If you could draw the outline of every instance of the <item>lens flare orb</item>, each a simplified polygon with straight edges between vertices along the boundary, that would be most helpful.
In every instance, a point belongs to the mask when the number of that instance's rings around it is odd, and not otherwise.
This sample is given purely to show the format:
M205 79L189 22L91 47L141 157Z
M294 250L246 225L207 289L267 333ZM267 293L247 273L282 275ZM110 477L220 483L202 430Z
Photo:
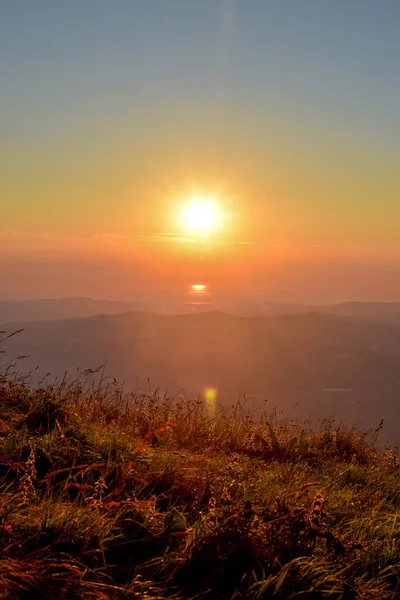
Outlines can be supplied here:
M204 396L205 404L207 412L210 416L215 414L217 395L217 389L213 387L206 387L204 390Z

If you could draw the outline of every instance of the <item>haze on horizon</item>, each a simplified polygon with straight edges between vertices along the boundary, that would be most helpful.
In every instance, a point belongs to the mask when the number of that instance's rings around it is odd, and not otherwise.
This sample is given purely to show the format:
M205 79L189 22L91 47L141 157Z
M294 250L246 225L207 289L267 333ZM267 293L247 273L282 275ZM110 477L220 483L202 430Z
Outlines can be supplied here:
M340 302L346 300L400 301L400 114L397 106L400 95L399 37L400 5L396 0L339 0L330 3L317 0L204 0L200 2L141 0L93 0L61 2L21 0L1 4L0 13L0 299L78 296L119 299L182 297L192 285L207 285L214 295L308 303ZM223 214L221 226L207 235L181 227L180 208L193 194L216 199Z

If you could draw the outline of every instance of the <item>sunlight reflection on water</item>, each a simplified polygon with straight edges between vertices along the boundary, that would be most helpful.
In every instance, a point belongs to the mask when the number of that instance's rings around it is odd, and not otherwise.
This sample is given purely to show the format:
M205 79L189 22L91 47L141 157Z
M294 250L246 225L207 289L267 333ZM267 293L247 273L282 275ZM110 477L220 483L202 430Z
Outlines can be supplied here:
M210 290L208 285L204 283L194 283L190 286L189 291L189 295L194 296L209 296L210 294Z
M205 283L201 282L197 282L189 285L186 294L187 298L186 305L190 310L208 309L211 304L211 293L209 285Z

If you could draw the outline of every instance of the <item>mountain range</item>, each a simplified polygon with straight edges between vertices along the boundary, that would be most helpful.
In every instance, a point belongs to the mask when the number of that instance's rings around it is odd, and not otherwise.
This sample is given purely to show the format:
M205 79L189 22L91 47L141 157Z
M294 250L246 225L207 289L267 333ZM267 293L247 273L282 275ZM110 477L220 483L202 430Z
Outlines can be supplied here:
M354 423L360 421L363 427L375 427L384 418L384 434L393 443L399 442L400 417L397 410L400 392L400 303L347 303L332 307L319 307L307 312L248 316L211 310L191 314L157 314L135 310L121 313L48 320L9 322L0 328L8 332L23 328L23 331L4 342L3 364L20 355L29 355L19 362L17 368L28 371L39 367L38 374L50 373L50 377L61 376L66 370L75 373L78 366L81 370L95 369L104 363L106 375L125 383L126 389L138 387L145 390L167 389L172 393L201 394L206 387L217 388L219 400L225 407L246 395L249 406L274 408L294 417L335 415L336 419ZM125 307L122 304L86 303L86 310L111 308L116 313ZM57 305L65 311L67 302ZM76 308L76 300L69 303Z

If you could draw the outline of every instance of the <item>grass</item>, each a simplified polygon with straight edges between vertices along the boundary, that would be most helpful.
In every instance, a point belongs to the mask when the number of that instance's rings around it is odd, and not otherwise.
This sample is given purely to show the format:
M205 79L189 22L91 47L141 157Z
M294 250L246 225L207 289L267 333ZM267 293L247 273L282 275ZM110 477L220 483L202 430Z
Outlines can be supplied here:
M400 463L398 453L390 447L378 449L379 426L375 432L363 433L330 420L316 427L277 419L276 414L258 415L257 422L240 402L228 412L206 413L202 401L174 398L159 392L125 394L115 381L110 383L92 372L35 388L9 370L0 377L0 599L74 598L127 599L132 598L270 600L302 599L394 599L400 597Z

